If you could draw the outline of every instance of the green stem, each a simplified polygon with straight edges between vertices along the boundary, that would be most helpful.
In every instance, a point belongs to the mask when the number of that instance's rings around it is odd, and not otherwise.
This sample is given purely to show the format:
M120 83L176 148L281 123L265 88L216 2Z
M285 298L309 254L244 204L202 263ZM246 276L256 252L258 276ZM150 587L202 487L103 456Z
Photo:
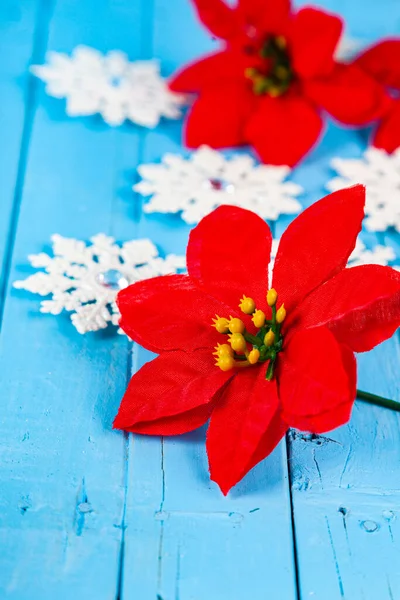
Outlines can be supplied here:
M393 400L382 397L377 395L362 391L363 390L357 390L357 394L356 396L359 400L375 405L391 409L392 410L400 412L400 403Z
M260 342L260 339L246 331L243 332L243 338L244 336L245 340L254 345L259 346Z
M267 370L266 375L266 380L271 381L273 377L274 370L275 360L270 360Z
M276 308L276 304L271 307L272 309L272 313L271 328L274 333L276 333L276 312L277 312Z

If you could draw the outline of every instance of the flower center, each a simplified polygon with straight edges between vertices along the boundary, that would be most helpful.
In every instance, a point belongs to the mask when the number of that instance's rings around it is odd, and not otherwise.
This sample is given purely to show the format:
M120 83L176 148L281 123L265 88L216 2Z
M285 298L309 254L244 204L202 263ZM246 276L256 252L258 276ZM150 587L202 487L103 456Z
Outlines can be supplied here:
M241 299L239 306L243 314L252 315L252 320L257 330L255 334L248 332L243 321L235 317L228 318L216 316L213 320L213 325L220 334L228 335L228 343L218 344L215 348L216 364L222 371L228 371L234 368L248 367L260 363L268 363L266 374L266 380L272 380L277 357L283 346L283 337L281 331L282 324L286 316L286 312L283 303L279 309L276 308L277 292L272 287L267 294L267 303L271 310L271 318L268 320L263 310L257 309L253 299L245 296Z
M259 51L260 60L258 65L250 67L245 70L245 75L252 83L253 92L257 95L261 95L266 94L272 97L277 97L287 92L294 78L294 73L291 66L291 62L287 47L286 39L282 36L270 36L264 43Z

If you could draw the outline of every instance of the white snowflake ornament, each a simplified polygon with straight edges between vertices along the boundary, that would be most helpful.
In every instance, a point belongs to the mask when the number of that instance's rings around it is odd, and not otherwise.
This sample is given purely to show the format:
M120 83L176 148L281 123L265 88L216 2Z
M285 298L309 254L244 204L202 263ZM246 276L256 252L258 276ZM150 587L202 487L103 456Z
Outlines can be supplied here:
M142 180L134 186L133 190L144 196L152 196L144 206L144 211L148 213L181 213L181 218L189 224L196 224L206 215L219 206L228 204L251 210L266 220L276 220L282 214L295 214L301 210L301 205L296 198L303 190L299 185L285 180L290 172L290 168L285 166L256 165L254 159L247 155L238 155L228 158L221 153L203 145L188 158L169 153L165 154L160 164L144 164L137 167Z
M373 249L367 249L364 243L358 239L355 248L350 256L348 265L353 267L354 266L369 264L374 264L386 266L396 260L396 253L392 247L381 245L374 246Z
M394 227L400 233L400 148L392 154L388 154L382 149L368 148L361 159L351 159L335 158L331 163L338 176L330 180L326 186L328 190L333 191L359 183L366 184L365 227L371 231L384 231L390 227Z
M36 293L42 296L52 295L51 299L42 301L40 311L57 315L64 310L72 313L71 320L80 334L107 328L108 324L118 325L120 316L116 303L116 296L119 291L132 283L160 275L175 273L185 268L185 257L170 254L164 259L158 256L158 250L149 239L142 239L126 242L120 246L116 244L114 239L104 234L99 234L91 238L91 245L86 245L85 242L55 234L52 238L54 256L44 253L28 256L32 267L43 269L24 280L15 282L13 287Z
M66 112L71 117L93 115L99 113L107 124L114 126L120 125L126 120L148 128L157 127L161 117L175 119L180 117L179 107L183 102L183 97L172 92L168 88L165 81L160 75L158 62L154 60L130 62L123 52L115 50L105 55L95 49L84 46L77 46L70 57L64 53L48 52L46 65L36 65L31 68L34 75L46 82L46 92L51 96L58 98L66 98Z
M352 60L359 53L363 45L360 39L353 38L346 36L342 36L335 50L334 57L337 61L347 62Z
M357 239L355 248L349 258L347 266L352 267L369 264L373 264L387 266L396 260L396 254L393 248L388 246L378 245L375 246L371 249L367 249L366 245L359 239ZM280 239L273 239L271 250L271 266L270 275L272 279L272 269L278 250ZM400 270L399 266L393 266L394 269Z

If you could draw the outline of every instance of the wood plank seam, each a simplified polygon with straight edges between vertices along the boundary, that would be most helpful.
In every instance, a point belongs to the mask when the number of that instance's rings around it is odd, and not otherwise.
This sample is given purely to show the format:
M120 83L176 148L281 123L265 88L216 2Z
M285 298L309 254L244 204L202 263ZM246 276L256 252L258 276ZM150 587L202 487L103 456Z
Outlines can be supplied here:
M7 238L7 245L1 270L2 277L0 281L0 333L3 319L5 300L9 282L9 278L21 204L32 130L38 102L38 91L39 81L30 74L28 81L25 102L25 110L19 157L10 222ZM41 0L38 6L32 50L29 66L43 62L47 46L49 28L54 6L54 0Z
M119 553L118 564L117 581L116 600L122 600L123 594L123 580L124 570L125 548L126 510L129 472L128 468L130 448L129 438L130 434L124 432L124 442L125 440L124 448L125 452L124 473L124 493L123 510L121 520L121 536ZM130 359L128 360L128 367L127 372L128 378L132 368ZM132 356L131 351L128 355Z
M129 486L129 464L132 459L134 451L134 437L132 433L125 434L126 451L125 464L124 504L121 527L121 535L119 559L119 567L117 585L116 600L123 600L124 592L125 538L125 532L128 525L126 521L126 514ZM141 37L140 41L141 57L142 61L153 56L154 0L141 0L140 5ZM138 370L138 348L136 344L130 344L128 352L129 354L127 376L127 385L132 375ZM163 521L160 525L159 553L158 560L158 588L161 583L162 571ZM142 164L146 145L147 132L144 129L138 143L138 164ZM138 223L143 213L143 201L141 198L140 202L134 202L133 207L134 214L133 217L136 223ZM161 465L163 481L163 490L160 502L160 512L162 510L165 494L165 473L163 467L163 438L161 438ZM139 237L139 230L136 235Z
M296 598L297 600L301 600L300 593L300 578L298 556L298 552L296 530L295 516L293 495L292 488L292 478L293 476L290 467L292 448L290 440L290 432L288 432L285 437L285 441L287 458L287 463L288 491L290 513L293 549L294 579Z

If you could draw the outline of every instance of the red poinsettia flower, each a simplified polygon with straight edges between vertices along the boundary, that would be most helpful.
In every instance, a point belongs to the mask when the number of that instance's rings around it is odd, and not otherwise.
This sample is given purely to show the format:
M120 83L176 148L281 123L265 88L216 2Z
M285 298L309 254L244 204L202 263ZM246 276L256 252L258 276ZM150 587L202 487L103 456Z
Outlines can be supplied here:
M397 149L400 145L400 101L399 97L400 87L400 39L388 39L379 42L361 54L356 60L356 64L377 81L388 89L392 93L393 99L387 111L380 122L373 137L373 145L383 149L390 153Z
M187 251L188 275L168 275L136 283L119 293L118 303L122 316L120 325L133 340L160 355L140 369L131 380L114 423L115 428L149 435L175 435L190 431L204 424L211 417L207 437L207 448L211 476L225 494L253 467L270 453L290 426L318 434L335 428L349 420L356 393L356 365L354 353L368 350L392 335L400 323L400 274L391 268L374 265L345 268L361 227L365 197L363 185L332 193L297 216L282 236L273 270L272 287L269 291L268 274L272 238L268 225L254 213L236 207L222 206L204 218L191 233Z
M170 82L170 88L177 92L193 92L198 94L187 120L185 135L187 145L193 149L205 143L215 148L248 144L253 146L263 162L293 166L302 158L318 139L322 129L321 108L341 123L360 126L379 118L387 108L388 99L382 86L355 65L338 62L333 56L342 31L341 18L310 6L292 13L289 0L239 0L235 8L230 7L222 0L194 0L200 20L212 34L225 42L223 49L192 64L176 74Z

